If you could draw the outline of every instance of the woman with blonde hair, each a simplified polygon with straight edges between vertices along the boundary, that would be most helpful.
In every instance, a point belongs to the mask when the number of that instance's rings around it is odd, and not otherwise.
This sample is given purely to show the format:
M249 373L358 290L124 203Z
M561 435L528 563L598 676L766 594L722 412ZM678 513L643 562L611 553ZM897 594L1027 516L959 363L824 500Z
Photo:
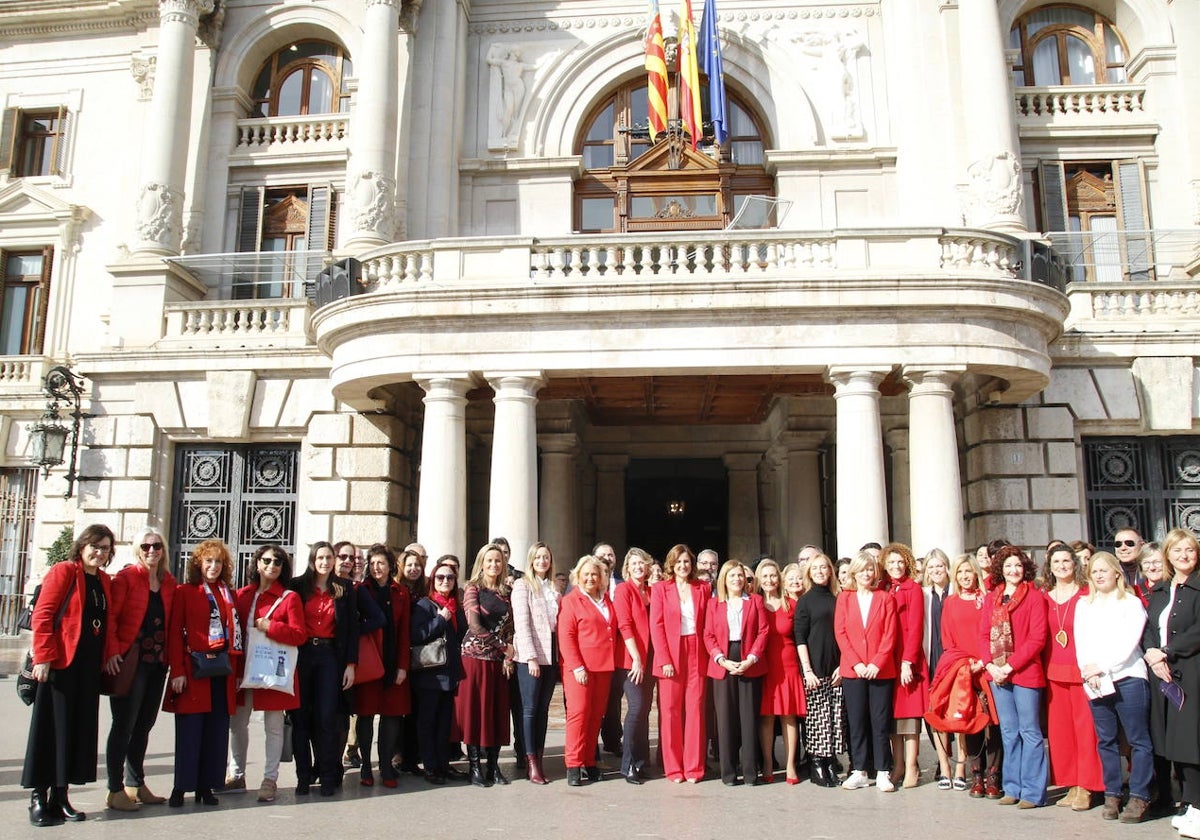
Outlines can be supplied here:
M1105 819L1118 819L1127 823L1141 822L1146 816L1154 770L1154 754L1148 726L1150 697L1146 668L1141 656L1141 644L1147 616L1139 598L1127 592L1119 561L1114 555L1102 551L1092 555L1088 575L1091 592L1078 603L1074 623L1076 634L1075 653L1090 707L1102 767L1105 799L1102 814ZM1124 813L1119 813L1122 787L1122 773L1119 738L1119 730L1124 731L1130 750L1129 798Z
M804 592L796 602L793 621L793 640L796 646L805 688L805 745L811 757L810 772L811 781L818 786L836 787L838 783L835 766L836 755L846 751L846 730L842 692L842 680L839 672L840 652L834 630L835 611L840 588L831 559L826 554L818 554L809 559L804 571Z
M620 667L614 677L622 679L627 708L623 728L621 773L629 784L640 784L646 779L646 766L649 761L649 716L655 681L652 669L652 647L650 637L650 593L649 574L654 561L644 550L634 547L627 552L622 569L622 582L617 587L612 597L617 616L618 627L624 648Z
M544 774L543 759L550 705L555 685L558 647L556 629L561 596L553 584L553 554L545 542L535 542L529 549L524 575L513 583L511 596L516 672L521 698L521 717L528 781L537 784L548 784Z
M766 672L763 682L759 727L763 764L763 782L773 782L775 719L779 715L786 752L785 776L787 783L793 785L799 782L796 765L799 736L798 718L805 714L804 682L800 672L800 664L794 639L796 600L784 593L778 564L773 559L765 559L758 564L754 574L766 614L768 632L765 656Z
M923 647L930 679L937 673L938 664L944 650L942 640L941 626L945 602L952 590L949 572L949 560L941 549L933 548L924 559L921 583L924 601ZM961 758L958 764L958 773L953 773L951 767L951 741L948 733L934 730L927 723L926 727L935 746L938 762L937 787L942 790L966 790L965 770Z

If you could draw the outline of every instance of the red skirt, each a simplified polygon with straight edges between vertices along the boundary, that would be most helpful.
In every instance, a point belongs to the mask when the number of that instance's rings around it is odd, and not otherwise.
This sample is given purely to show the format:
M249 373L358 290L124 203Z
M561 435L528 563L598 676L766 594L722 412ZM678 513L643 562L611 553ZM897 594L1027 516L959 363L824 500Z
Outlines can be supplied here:
M793 640L793 612L781 608L772 612L768 611L769 628L766 650L764 656L767 671L764 677L760 715L791 715L804 716L806 712L805 690L796 646Z
M510 739L510 709L508 680L504 677L500 661L483 660L464 656L462 662L464 676L458 687L456 699L456 716L461 730L463 743L474 746L495 747L507 745Z
M354 714L365 716L383 715L388 716L401 716L410 714L412 710L411 694L407 678L400 686L393 683L385 687L382 679L354 686Z

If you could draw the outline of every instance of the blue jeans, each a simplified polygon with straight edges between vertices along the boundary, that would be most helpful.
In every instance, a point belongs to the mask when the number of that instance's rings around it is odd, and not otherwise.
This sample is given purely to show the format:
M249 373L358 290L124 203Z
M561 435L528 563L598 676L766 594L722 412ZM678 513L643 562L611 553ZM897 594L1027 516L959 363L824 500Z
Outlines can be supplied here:
M1149 710L1149 689L1147 680L1131 677L1115 682L1116 693L1090 701L1103 773L1106 796L1121 796L1122 772L1119 751L1118 726L1124 730L1131 754L1131 771L1129 781L1130 796L1149 801L1154 769L1152 744L1148 726Z
M557 669L550 665L540 665L540 674L537 678L530 675L527 663L517 662L516 667L516 674L521 696L521 722L524 748L527 754L540 754L544 749L548 724L548 713L556 681Z
M1048 765L1040 719L1041 689L1009 685L994 685L993 690L1004 749L1002 783L1004 794L1039 805L1044 805L1048 771Z

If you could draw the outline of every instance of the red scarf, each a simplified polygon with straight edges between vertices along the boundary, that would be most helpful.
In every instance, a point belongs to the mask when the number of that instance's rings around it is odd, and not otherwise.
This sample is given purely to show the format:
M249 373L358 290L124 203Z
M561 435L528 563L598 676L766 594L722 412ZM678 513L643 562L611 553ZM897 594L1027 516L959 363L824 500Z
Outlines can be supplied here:
M1023 581L1018 584L1007 602L1003 598L1003 587L997 591L991 617L990 638L990 651L992 662L998 666L1003 666L1014 650L1014 642L1011 621L1011 614L1022 602L1030 590L1029 582Z
M458 606L457 599L452 595L443 595L435 591L430 594L430 600L437 605L448 610L451 616L450 623L456 633L458 629L457 620Z

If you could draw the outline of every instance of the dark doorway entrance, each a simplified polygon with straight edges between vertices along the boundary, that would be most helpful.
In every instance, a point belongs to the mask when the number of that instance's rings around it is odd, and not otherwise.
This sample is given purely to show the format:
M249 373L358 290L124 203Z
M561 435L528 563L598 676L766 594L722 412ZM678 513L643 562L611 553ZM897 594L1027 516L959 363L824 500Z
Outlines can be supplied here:
M626 520L629 545L641 547L661 561L672 545L686 543L696 552L709 548L716 550L724 560L727 555L728 529L728 484L726 468L720 459L636 459L630 461L626 475Z

